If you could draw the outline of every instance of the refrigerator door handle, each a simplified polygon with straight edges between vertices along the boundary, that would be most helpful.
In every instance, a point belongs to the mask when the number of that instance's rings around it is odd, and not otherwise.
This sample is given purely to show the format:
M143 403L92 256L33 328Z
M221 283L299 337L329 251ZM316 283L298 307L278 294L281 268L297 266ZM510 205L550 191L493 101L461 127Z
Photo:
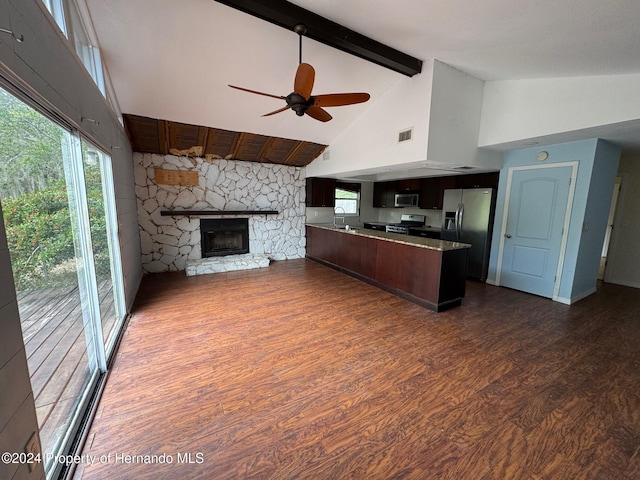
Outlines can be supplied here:
M458 204L457 208L456 208L454 220L455 234L455 239L458 240L459 232L458 234L459 216L460 204Z
M459 207L459 217L458 219L459 225L458 240L460 240L462 236L463 232L463 227L464 207L464 203L461 203Z

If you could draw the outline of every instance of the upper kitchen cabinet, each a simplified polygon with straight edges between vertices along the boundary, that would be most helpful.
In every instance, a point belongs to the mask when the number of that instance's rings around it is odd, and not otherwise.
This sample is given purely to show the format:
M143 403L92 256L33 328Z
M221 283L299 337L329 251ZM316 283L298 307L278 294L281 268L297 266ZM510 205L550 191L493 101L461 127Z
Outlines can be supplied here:
M397 187L397 181L387 181L385 182L375 182L373 190L373 208L393 208L395 204L395 195Z
M335 207L335 196L336 180L332 178L323 178L313 177L306 179L306 206L311 207Z
M484 173L465 175L456 176L456 185L449 188L497 188L498 186L499 172L487 172L489 173Z
M420 192L422 183L422 179L418 178L412 178L410 179L406 179L398 180L394 183L396 183L395 188L397 192Z
M449 189L456 188L456 181L457 177L453 176L446 177L431 177L422 179L419 201L419 208L424 209L435 209L442 210L443 206L443 202L444 190Z

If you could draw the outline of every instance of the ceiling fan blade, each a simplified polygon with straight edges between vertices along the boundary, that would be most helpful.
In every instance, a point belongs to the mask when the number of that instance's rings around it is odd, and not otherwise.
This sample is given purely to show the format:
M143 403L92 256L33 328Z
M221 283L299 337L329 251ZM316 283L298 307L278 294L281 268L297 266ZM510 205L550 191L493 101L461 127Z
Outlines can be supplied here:
M367 93L338 93L336 94L326 94L314 96L314 105L320 107L328 107L349 105L366 102L370 99L370 95Z
M305 113L311 117L322 122L326 122L332 119L332 116L327 112L318 106L312 105L307 109Z
M290 108L288 105L284 107L266 114L262 115L263 117L268 116L270 116L284 111L289 109Z
M285 99L285 97L283 96L279 96L270 94L249 89L232 85L228 85L229 87L243 91L256 94L278 99Z
M313 87L315 76L315 70L310 64L304 63L300 63L297 70L294 83L294 92L302 96L307 100L309 99Z

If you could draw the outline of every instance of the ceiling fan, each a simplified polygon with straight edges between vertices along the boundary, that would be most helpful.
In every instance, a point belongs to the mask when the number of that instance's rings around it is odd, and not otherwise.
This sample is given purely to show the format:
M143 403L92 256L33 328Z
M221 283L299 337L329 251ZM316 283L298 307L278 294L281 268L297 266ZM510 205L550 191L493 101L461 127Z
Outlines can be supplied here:
M326 123L333 118L323 107L343 106L367 102L371 96L367 93L338 93L311 96L315 77L315 70L310 64L302 62L302 35L306 33L306 27L300 24L295 26L294 30L299 36L299 64L295 75L293 92L286 96L282 96L270 94L232 85L228 87L273 98L286 100L286 106L262 116L269 116L282 112L290 108L299 116L306 114L315 119Z

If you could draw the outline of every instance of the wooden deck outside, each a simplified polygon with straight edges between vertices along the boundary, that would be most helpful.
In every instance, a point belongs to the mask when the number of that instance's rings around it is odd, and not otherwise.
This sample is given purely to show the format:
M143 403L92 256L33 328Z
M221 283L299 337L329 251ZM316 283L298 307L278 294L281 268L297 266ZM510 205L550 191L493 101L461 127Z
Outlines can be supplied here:
M22 328L39 426L43 452L52 452L60 438L64 435L67 426L67 422L73 413L78 399L87 382L89 374L85 337L79 291L77 285L68 287L22 292L18 292L18 302ZM108 335L116 324L113 301L111 282L107 280L99 283L99 294L103 324L103 335Z
M638 314L640 290L602 283L597 293L571 306L504 288L469 281L463 306L437 314L309 260L274 262L269 268L186 278L183 273L150 275L145 277L83 452L102 460L80 465L74 479L178 479L449 479L454 480L533 479L640 479L640 318Z

